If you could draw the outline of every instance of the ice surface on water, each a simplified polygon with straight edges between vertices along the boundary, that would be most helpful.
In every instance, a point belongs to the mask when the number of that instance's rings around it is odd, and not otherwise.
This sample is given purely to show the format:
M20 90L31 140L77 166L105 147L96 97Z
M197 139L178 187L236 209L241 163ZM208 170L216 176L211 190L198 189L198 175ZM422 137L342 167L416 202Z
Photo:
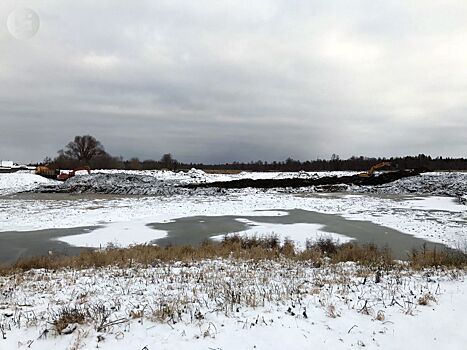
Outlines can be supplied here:
M0 199L0 231L25 230L101 225L120 223L127 225L132 222L140 223L161 222L183 217L202 215L250 215L254 211L300 209L341 215L347 219L368 221L435 242L444 243L452 247L467 246L467 205L461 205L457 197L443 197L439 195L461 194L465 199L466 173L432 173L397 181L391 184L370 188L351 187L347 193L320 194L313 193L313 189L284 189L274 190L244 189L228 190L206 189L190 190L176 188L180 184L204 181L214 181L248 177L257 178L287 176L283 173L250 173L211 175L198 170L191 170L180 174L169 171L98 171L90 175L79 176L62 183L50 180L28 173L0 174L0 193L12 193L31 189L45 191L51 188L74 193L86 192L90 195L71 196L66 199L57 199L56 194L44 195L50 197L43 199ZM119 194L118 198L114 196L95 197L95 193ZM439 196L425 197L431 190ZM132 234L138 236L139 230L133 229ZM334 173L320 173L319 176L330 175ZM296 172L294 176L305 176Z

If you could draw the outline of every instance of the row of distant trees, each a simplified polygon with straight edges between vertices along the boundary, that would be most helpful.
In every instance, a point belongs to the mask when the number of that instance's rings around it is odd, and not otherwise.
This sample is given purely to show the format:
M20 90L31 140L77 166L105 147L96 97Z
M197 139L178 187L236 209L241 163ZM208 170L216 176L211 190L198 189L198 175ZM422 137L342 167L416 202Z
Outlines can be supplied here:
M447 158L439 157L433 158L428 155L421 154L416 156L381 158L358 156L353 156L347 159L342 159L334 153L329 160L322 159L303 161L295 160L290 157L283 161L277 161L269 162L260 160L252 162L236 162L219 164L185 163L178 162L170 153L166 153L158 160L149 159L144 161L137 158L125 160L121 157L115 157L106 152L104 146L94 137L90 135L77 136L62 149L58 151L58 155L54 159L46 158L43 163L53 168L72 169L85 165L95 169L115 169L144 170L161 169L178 170L189 169L193 167L208 170L232 170L255 171L337 171L341 170L360 171L368 169L374 164L384 161L389 161L394 169L406 169L425 168L431 170L467 170L467 158Z
M91 135L84 135L82 136L77 136L62 149L58 151L58 155L53 159L49 157L45 158L42 164L51 168L62 169L72 169L83 166L88 166L94 169L119 169L140 170L163 169L177 170L179 166L179 162L169 153L164 154L158 161L154 160L147 160L141 161L137 158L125 160L121 157L116 157L109 154L105 149L101 142Z
M380 162L387 161L391 163L391 168L395 170L412 169L445 170L467 170L467 159L461 158L448 158L438 157L434 158L421 154L417 156L382 158L358 156L353 156L348 159L341 159L338 157L334 159L322 159L302 161L288 158L284 161L272 161L274 162L259 161L246 163L238 162L211 165L191 163L187 166L205 169L257 171L357 171L363 171Z

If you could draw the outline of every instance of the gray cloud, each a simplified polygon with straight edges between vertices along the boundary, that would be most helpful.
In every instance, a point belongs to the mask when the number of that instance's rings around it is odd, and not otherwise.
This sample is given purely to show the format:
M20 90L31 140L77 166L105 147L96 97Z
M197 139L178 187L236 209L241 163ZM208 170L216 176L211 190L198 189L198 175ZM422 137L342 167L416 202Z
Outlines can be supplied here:
M90 133L100 139L111 153L126 157L157 158L166 151L185 161L224 162L233 160L280 159L290 156L305 160L337 153L344 157L355 155L384 156L425 153L465 157L467 126L465 122L467 69L467 6L457 1L434 1L388 2L368 0L355 4L345 1L252 1L179 0L143 1L130 5L127 1L113 0L68 2L59 0L26 0L21 3L37 12L42 25L36 36L26 41L14 39L6 30L6 17L18 6L15 0L5 0L0 7L0 157L24 161L38 160L53 154L77 134Z

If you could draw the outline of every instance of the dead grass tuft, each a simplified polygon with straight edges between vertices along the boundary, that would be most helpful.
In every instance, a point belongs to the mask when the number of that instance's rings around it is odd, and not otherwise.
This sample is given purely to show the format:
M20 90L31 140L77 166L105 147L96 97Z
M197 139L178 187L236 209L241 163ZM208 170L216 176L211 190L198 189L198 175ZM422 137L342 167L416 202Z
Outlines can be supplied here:
M431 302L436 303L436 298L430 293L425 293L425 294L421 296L418 300L418 304L421 305L429 305Z
M58 334L62 334L67 327L74 324L84 324L86 317L86 312L78 308L70 308L66 307L61 310L58 314L56 318L53 322L54 329Z

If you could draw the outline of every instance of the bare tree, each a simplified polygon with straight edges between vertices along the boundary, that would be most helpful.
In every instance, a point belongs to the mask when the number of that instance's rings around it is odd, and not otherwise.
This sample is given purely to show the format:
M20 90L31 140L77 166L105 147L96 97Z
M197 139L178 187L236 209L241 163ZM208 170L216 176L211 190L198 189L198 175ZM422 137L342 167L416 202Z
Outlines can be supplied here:
M142 170L142 165L140 159L136 157L132 158L128 161L128 167L132 170Z
M63 154L68 158L77 160L82 163L89 165L90 161L99 156L105 155L106 153L102 144L97 139L90 135L85 135L83 136L76 136L73 141L69 142L65 148L64 152L58 152Z
M163 155L160 161L161 166L164 168L173 170L174 169L175 169L178 162L176 159L174 159L170 153L168 153Z

